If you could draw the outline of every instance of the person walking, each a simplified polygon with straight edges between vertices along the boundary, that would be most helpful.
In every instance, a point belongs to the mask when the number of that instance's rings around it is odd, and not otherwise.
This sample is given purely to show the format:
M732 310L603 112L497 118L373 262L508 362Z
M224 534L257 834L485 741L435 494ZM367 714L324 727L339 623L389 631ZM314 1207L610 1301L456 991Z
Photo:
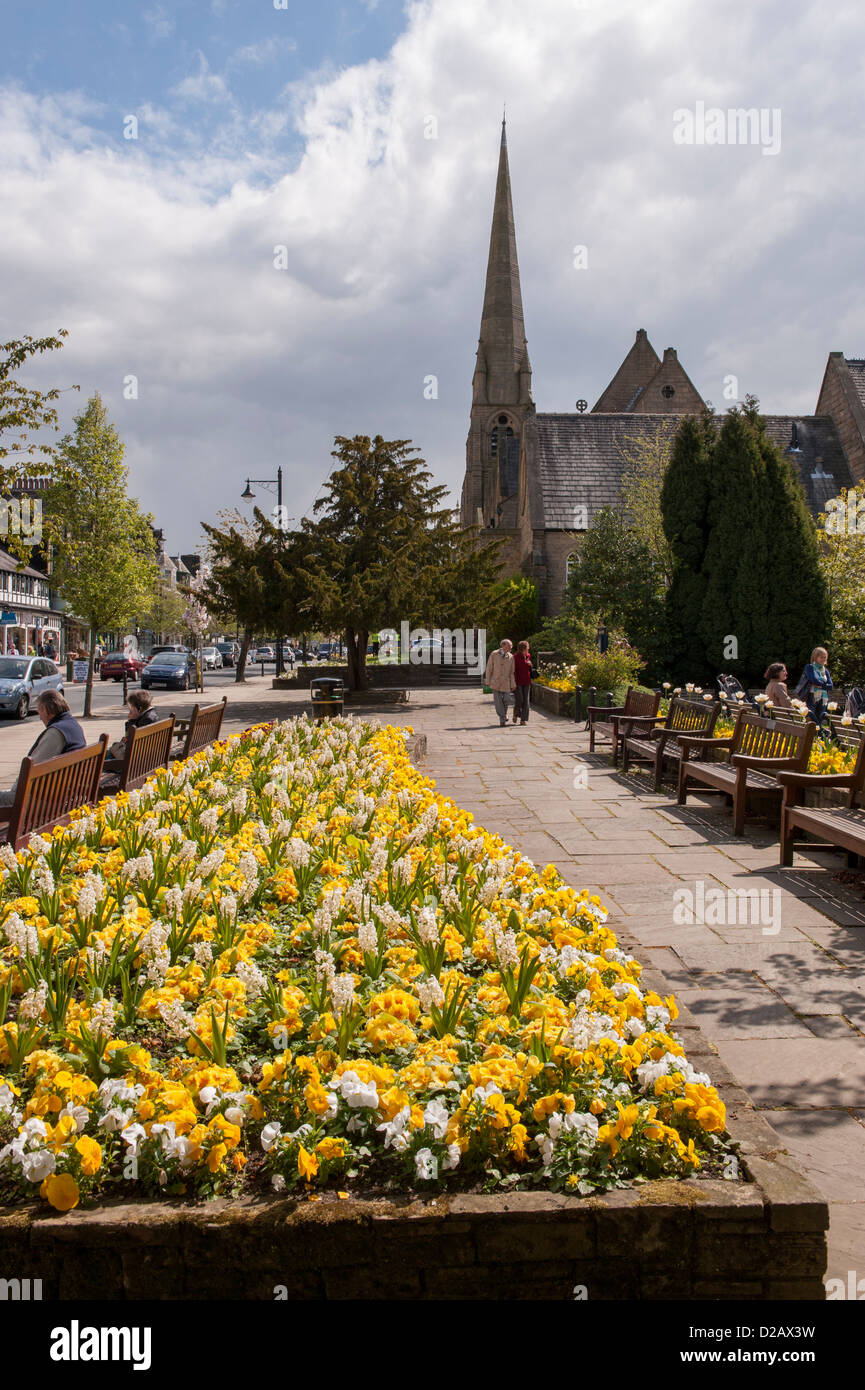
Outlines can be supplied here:
M792 705L787 686L788 672L784 663L776 662L769 665L763 677L767 682L765 693L769 700L775 708L790 709Z
M513 701L513 693L515 689L514 660L511 651L513 644L509 639L503 638L499 648L491 653L486 666L484 682L492 690L495 708L501 727L507 726L507 710Z
M514 658L515 694L515 704L513 718L515 724L519 721L521 725L526 725L529 715L531 681L534 673L534 669L531 659L528 640L519 641Z
M833 688L833 682L827 666L828 652L824 647L818 647L813 650L810 661L806 666L795 692L797 696L804 699L808 707L811 717L821 730L827 711L829 693Z

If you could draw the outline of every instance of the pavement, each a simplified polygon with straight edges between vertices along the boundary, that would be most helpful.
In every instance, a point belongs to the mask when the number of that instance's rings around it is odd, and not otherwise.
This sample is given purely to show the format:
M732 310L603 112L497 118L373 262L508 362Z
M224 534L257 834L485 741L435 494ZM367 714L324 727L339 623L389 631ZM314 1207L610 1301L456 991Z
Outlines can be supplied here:
M533 707L528 725L499 727L490 698L472 690L413 689L408 704L363 706L363 717L412 727L428 739L424 770L455 801L541 866L552 861L571 884L597 892L611 912L610 925L644 965L660 971L678 1000L683 1024L695 1022L830 1204L828 1278L865 1277L865 891L838 881L844 856L831 852L797 853L794 870L778 870L778 834L764 822L749 821L744 838L732 837L729 814L719 799L696 795L680 808L669 788L656 795L640 773L622 775L603 751L590 754L584 727ZM269 718L290 717L309 707L307 692L271 690L271 676L253 676L239 687L226 672L208 674L206 695L154 692L154 704L187 716L197 699L230 697L223 730L230 732ZM36 718L0 730L0 784L8 785L38 731ZM116 702L88 721L88 733L118 735L124 722L116 686ZM763 896L749 907L728 891L757 889Z

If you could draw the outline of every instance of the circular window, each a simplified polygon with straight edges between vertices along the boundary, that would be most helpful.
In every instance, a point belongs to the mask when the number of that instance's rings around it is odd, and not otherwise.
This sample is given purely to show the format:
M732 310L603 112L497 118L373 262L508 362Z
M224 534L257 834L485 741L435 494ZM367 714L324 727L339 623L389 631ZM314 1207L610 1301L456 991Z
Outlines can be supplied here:
M675 389L672 385L668 384L662 388L662 394L665 398L669 399L673 397L675 393Z
M498 424L507 424L507 415L500 415L498 418Z

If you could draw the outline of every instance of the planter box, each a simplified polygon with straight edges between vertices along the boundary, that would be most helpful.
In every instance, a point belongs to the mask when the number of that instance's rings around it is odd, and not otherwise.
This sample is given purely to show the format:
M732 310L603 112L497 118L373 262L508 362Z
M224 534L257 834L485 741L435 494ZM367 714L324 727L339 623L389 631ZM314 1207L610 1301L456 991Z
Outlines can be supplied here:
M728 1132L737 1147L743 1180L725 1181L719 1178L665 1179L586 1198L537 1191L496 1195L440 1195L435 1198L339 1199L331 1192L312 1203L302 1197L221 1199L198 1205L171 1202L107 1203L97 1209L57 1215L38 1202L0 1213L0 1274L42 1280L43 1299L423 1299L756 1300L823 1300L828 1206L704 1038L683 1006L677 1028L690 1060L710 1072L727 1107ZM643 974L648 988L669 988L650 966ZM422 755L422 738L412 754Z

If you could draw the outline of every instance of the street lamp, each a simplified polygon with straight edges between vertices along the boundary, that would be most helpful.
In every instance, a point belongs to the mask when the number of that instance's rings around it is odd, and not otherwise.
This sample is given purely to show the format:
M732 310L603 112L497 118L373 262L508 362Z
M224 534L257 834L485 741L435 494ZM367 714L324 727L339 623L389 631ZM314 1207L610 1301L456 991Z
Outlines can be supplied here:
M275 488L277 496L277 527L281 534L283 527L282 492L283 471L280 465L277 470L277 475L275 479L253 479L247 478L245 490L241 495L241 499L248 502L254 500L255 495L251 487L251 483L271 489ZM277 634L276 675L280 677L284 672L282 638L281 634Z

